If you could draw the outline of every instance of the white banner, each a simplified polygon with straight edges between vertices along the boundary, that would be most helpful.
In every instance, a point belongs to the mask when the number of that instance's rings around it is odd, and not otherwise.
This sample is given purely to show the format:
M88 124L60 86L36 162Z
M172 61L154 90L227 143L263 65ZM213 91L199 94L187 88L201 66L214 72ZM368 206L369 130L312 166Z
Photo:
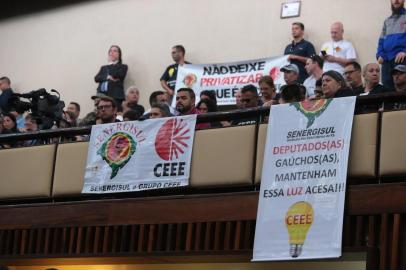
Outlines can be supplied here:
M260 78L265 75L269 75L273 78L277 91L281 85L285 84L283 74L279 69L288 64L288 56L276 57L245 61L228 63L208 64L187 64L179 66L175 90L186 87L193 89L196 95L196 104L199 100L201 91L206 90L214 90L216 93L218 105L231 105L235 104L235 93L244 86L250 84L257 86ZM172 106L175 107L176 102L174 98Z
M152 189L176 187L188 185L193 144L196 121L196 115L155 119L143 121L122 122L100 125L94 125L91 132L84 183L82 193L104 193L127 192Z
M268 129L257 218L253 259L255 261L330 258L341 256L341 249L344 205L345 197L348 158L355 102L355 97L332 99L272 106Z

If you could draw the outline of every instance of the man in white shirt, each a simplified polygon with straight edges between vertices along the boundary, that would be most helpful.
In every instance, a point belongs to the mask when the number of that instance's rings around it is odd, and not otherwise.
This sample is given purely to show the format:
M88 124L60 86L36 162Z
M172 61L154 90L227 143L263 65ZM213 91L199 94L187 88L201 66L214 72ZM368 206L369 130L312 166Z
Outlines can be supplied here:
M332 24L330 31L331 36L332 40L324 43L321 48L321 54L324 59L324 66L323 70L326 71L333 70L343 74L345 65L353 61L357 58L356 52L351 42L344 40L343 37L344 30L342 22L337 22Z
M313 55L308 59L307 60L305 68L309 76L304 82L303 85L305 86L306 90L306 96L309 97L314 97L315 95L316 81L322 78L324 61L320 56L316 55Z

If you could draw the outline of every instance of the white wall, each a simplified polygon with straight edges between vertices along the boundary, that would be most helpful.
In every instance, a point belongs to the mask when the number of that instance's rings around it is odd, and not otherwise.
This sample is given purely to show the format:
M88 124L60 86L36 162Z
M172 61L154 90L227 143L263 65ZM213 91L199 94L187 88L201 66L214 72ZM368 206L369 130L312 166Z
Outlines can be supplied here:
M281 0L138 0L105 0L89 2L26 16L0 21L0 75L6 75L11 78L14 89L23 92L44 87L48 89L54 88L60 91L65 102L78 101L82 106L82 116L92 109L91 95L95 93L96 85L93 78L100 66L106 63L107 51L111 44L118 44L122 47L124 63L129 64L129 72L126 79L126 86L136 84L142 91L141 103L147 105L148 96L153 91L160 89L159 79L166 66L171 63L170 48L176 44L182 44L186 47L188 60L194 63L202 63L232 61L280 55L287 44L291 41L290 26L293 21L302 21L306 27L306 36L319 50L322 42L329 39L329 27L332 22L339 20L343 22L345 27L345 37L353 42L359 54L359 59L362 64L374 61L377 42L384 18L390 14L390 0L302 0L301 17L280 20Z

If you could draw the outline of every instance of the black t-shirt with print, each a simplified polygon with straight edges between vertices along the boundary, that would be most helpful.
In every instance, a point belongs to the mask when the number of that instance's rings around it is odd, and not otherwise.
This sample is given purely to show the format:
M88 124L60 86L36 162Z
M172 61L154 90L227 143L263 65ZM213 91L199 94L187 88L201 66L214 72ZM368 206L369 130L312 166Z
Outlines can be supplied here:
M175 63L167 67L165 71L161 77L160 80L166 81L167 84L170 89L175 90L177 76L178 68L179 64ZM192 64L186 61L185 61L185 64Z
M303 39L300 42L296 43L293 42L287 46L286 47L283 55L287 55L291 54L309 58L311 56L315 54L315 50L313 44ZM305 63L302 62L298 60L292 60L291 63L295 64L298 66L300 74L299 75L299 82L303 84L304 80L308 77L308 75L305 68Z

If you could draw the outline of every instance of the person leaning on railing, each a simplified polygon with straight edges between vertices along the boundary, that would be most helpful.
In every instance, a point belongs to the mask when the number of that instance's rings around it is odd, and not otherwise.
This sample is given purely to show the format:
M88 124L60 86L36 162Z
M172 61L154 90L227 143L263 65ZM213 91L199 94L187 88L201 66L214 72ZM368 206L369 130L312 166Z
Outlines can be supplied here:
M178 112L181 116L185 115L200 114L200 113L195 106L195 94L193 90L189 88L181 88L177 91L176 100L176 108ZM209 123L198 123L200 124L196 124L196 129L206 129L211 127Z
M340 97L353 96L355 95L353 91L348 87L343 77L340 73L336 71L331 70L324 73L323 72L322 81L322 87L323 97L326 98L336 98Z

